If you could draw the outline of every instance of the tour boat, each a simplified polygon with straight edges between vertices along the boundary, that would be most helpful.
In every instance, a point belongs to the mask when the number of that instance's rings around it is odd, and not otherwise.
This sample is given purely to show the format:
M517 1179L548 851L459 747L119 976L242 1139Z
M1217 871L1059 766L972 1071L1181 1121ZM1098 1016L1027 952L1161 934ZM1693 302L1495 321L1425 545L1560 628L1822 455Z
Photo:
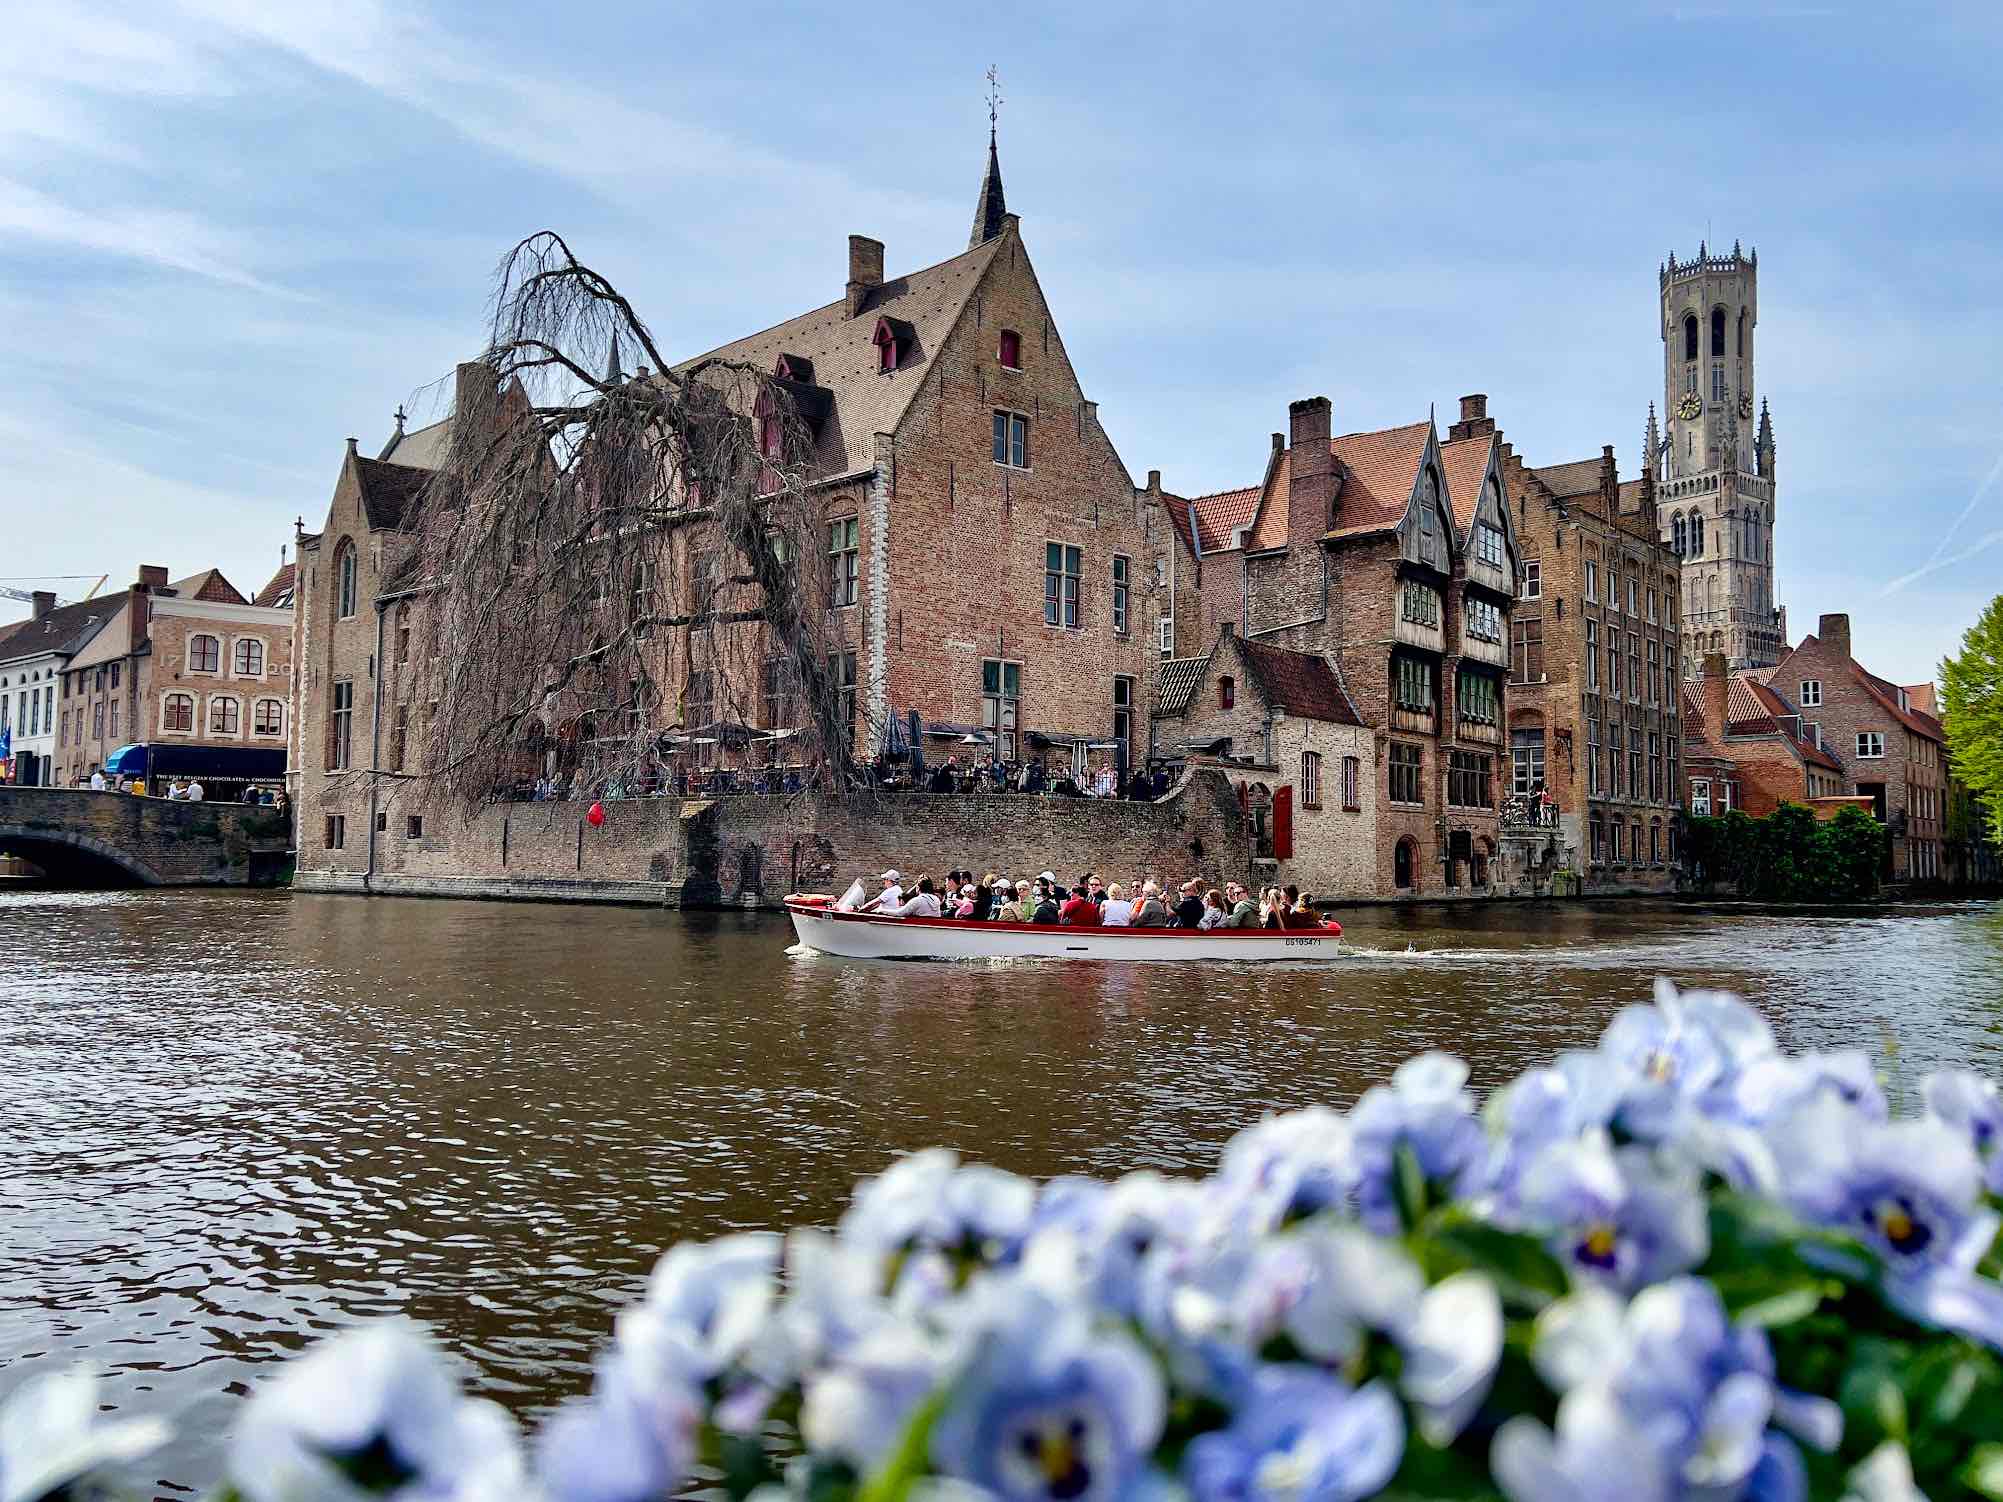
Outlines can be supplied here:
M1300 929L1210 929L1069 926L977 920L904 918L839 910L833 896L797 893L783 899L801 945L836 956L877 959L973 959L1012 958L1135 961L1333 961L1341 954L1339 923Z

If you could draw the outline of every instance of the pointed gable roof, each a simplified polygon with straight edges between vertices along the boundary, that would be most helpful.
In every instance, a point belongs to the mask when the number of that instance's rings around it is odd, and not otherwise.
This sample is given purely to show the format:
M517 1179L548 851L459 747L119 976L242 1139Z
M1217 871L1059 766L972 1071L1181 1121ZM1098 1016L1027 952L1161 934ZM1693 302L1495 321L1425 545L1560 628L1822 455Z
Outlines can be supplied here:
M973 249L998 237L1002 232L1007 211L999 166L995 133L991 127L990 143L986 168L975 212L968 248Z
M356 457L351 460L355 467L361 502L369 528L378 531L399 531L415 509L415 503L433 473L431 469Z
M256 606L286 608L292 604L296 578L296 565L290 561L282 564L269 582L258 592L253 601Z
M244 605L251 603L231 584L218 568L212 568L175 582L168 587L166 593L180 599Z
M1207 654L1201 657L1170 659L1162 662L1158 670L1154 714L1159 715L1179 715L1186 712L1210 658Z
M832 394L833 416L817 434L814 470L822 476L856 473L873 462L873 434L894 432L931 371L929 359L948 337L1003 242L998 237L952 258L883 283L871 290L861 309L852 315L844 297L767 329L716 348L675 366L680 374L710 360L747 364L758 371L773 371L781 355L811 363L817 385ZM880 316L903 321L912 329L913 347L893 371L882 372L873 340Z
M1464 536L1472 526L1480 503L1483 483L1488 474L1496 439L1491 432L1457 440L1450 440L1440 446L1441 463L1450 507L1456 526Z
M1334 510L1340 524L1325 534L1330 540L1395 529L1405 517L1423 458L1434 433L1431 419L1399 427L1340 436L1331 441L1331 450L1343 466Z
M1255 520L1261 487L1250 487L1193 497L1185 497L1164 493L1163 504L1180 540L1192 556L1199 558L1236 548L1235 536L1238 530Z
M1330 663L1323 657L1238 638L1237 649L1257 683L1261 695L1269 705L1282 706L1291 715L1357 727L1364 724Z
M442 467L450 448L453 420L449 417L420 429L407 433L400 423L377 457L377 461L389 461L401 466L432 470Z

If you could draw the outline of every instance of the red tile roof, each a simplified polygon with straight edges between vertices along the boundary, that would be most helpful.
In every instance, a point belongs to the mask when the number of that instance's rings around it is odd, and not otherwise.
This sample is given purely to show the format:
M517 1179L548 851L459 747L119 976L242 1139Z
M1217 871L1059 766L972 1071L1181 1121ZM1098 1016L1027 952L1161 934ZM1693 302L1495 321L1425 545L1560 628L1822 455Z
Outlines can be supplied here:
M1815 745L1795 711L1774 690L1750 675L1733 679L1732 704L1737 707L1740 687L1759 708L1766 733L1780 734L1788 739L1803 759L1817 764L1840 775L1844 769L1834 756ZM1736 718L1730 732L1734 734L1750 733L1742 730ZM1782 716L1793 717L1788 724L1781 724Z
M1930 682L1922 684L1904 686L1910 703L1917 712L1933 718L1939 718L1936 685Z
M295 564L288 562L283 564L272 578L259 592L252 603L261 606L273 606L282 597L291 593L294 587L296 572Z
M1252 522L1257 512L1260 487L1256 486L1194 497L1164 494L1163 503L1181 541L1197 557L1237 547L1234 536L1238 529ZM1194 539L1191 533L1192 516L1195 528Z
M1848 666L1855 680L1891 715L1916 733L1944 743L1944 728L1930 708L1922 705L1915 690L1908 688L1908 708L1901 709L1899 703L1900 687L1873 674L1853 658L1848 659ZM1814 635L1808 635L1789 653L1804 651L1819 641ZM1931 706L1933 697L1931 685L1925 685L1927 704Z
M1344 469L1335 509L1338 525L1325 535L1333 539L1395 528L1405 514L1432 429L1431 420L1375 432L1344 435L1333 440L1331 447Z
M1488 471L1490 454L1495 440L1491 433L1441 444L1440 453L1450 505L1458 531L1464 535L1472 525L1480 499L1481 487Z
M1239 650L1268 703L1282 706L1292 715L1360 727L1362 722L1330 663L1321 657L1241 639L1237 640Z

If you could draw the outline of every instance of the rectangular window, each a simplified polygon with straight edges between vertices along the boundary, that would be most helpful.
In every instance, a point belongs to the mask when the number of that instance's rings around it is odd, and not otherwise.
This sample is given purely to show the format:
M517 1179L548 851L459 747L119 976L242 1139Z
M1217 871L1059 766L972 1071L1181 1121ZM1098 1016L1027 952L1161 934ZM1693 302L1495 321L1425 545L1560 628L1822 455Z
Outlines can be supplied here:
M1589 692L1597 692L1600 687L1598 660L1598 630L1597 623L1588 619L1584 624L1585 628L1585 653L1586 687Z
M1520 597L1524 599L1541 599L1541 560L1531 559L1523 561Z
M1430 662L1408 657L1400 656L1393 659L1393 704L1402 709L1431 713L1436 700L1436 665Z
M1511 625L1512 646L1512 678L1519 683L1536 683L1544 681L1545 673L1541 618L1513 619Z
M1660 802L1662 795L1662 779L1661 738L1658 732L1650 732L1648 736L1649 768L1649 802Z
M1700 816L1709 816L1711 811L1711 785L1708 779L1694 779L1691 784L1691 802L1692 814Z
M113 700L109 702L109 736L115 741L119 736L119 701ZM230 728L227 733L235 734L234 708L234 701L226 701L231 705Z
M1485 600L1471 598L1466 601L1468 634L1475 639L1498 643L1503 640L1502 629L1503 619L1501 609L1493 603Z
M799 715L799 703L791 659L784 657L771 657L763 663L761 686L761 711L763 729L774 730L796 728ZM777 743L768 743L775 750Z
M1858 758L1873 759L1881 758L1885 755L1883 733L1876 731L1861 731L1856 734L1856 754Z
M1590 796L1599 796L1602 788L1601 774L1601 732L1600 721L1596 718L1588 719L1588 752L1587 756L1588 790Z
M1711 397L1714 402L1721 402L1725 399L1726 391L1726 377L1725 368L1721 363L1712 367L1712 384Z
M1820 680L1801 680L1799 704L1804 708L1817 707L1822 706L1822 685Z
M1620 656L1621 634L1616 631L1609 631L1606 646L1606 691L1610 697L1618 699L1621 695L1621 660Z
M1049 541L1046 546L1044 618L1047 625L1075 628L1080 625L1079 608L1082 573L1082 553L1079 547Z
M335 850L344 848L345 840L345 815L334 814L326 816L325 821L324 844L326 849Z
M1511 741L1512 773L1512 793L1526 795L1536 790L1543 784L1545 775L1545 753L1544 732L1540 730L1519 730L1512 733Z
M1159 654L1165 658L1172 657L1174 652L1174 621L1172 617L1159 618L1157 625Z
M830 677L838 697L838 716L852 744L855 731L857 696L857 655L853 650L832 655L828 662Z
M1496 679L1486 673L1463 667L1456 674L1456 693L1460 719L1476 724L1495 725L1500 723L1500 695Z
M330 770L340 770L349 768L352 741L353 697L353 681L339 681L333 684L329 728L328 766Z
M1606 856L1604 827L1598 815L1594 815L1590 823L1591 833L1592 858L1593 864L1604 864Z
M1424 805L1422 782L1423 755L1421 746L1394 742L1389 745L1388 759L1389 775L1388 795L1391 802L1410 805Z
M1017 662L1001 660L985 660L982 665L983 728L993 733L997 754L1004 760L1015 760L1018 753L1018 723L1021 665Z
M104 732L104 704L101 700L93 705L92 726L92 735L94 739L102 739Z
M1448 802L1450 806L1470 808L1493 808L1492 783L1492 757L1488 754L1457 750L1451 753L1448 783Z
M1661 679L1658 643L1652 639L1647 643L1648 663L1648 703L1654 705L1660 702Z
M1119 764L1123 767L1131 765L1132 719L1135 680L1128 676L1115 676L1113 680L1113 738L1119 745Z
M1623 753L1625 748L1625 734L1622 725L1616 720L1610 722L1607 728L1608 738L1608 772L1606 783L1608 796L1617 798L1622 796Z
M1115 555L1112 560L1111 578L1112 586L1112 628L1117 635L1126 635L1128 631L1130 561L1126 555Z
M235 698L218 696L210 699L210 717L209 732L211 736L234 736L238 734L240 719L240 704ZM116 735L116 704L113 703L112 734Z
M858 597L859 557L859 519L855 517L835 519L829 525L829 576L830 602L833 607L839 608L856 605Z
M1027 443L1028 419L1020 414L997 409L993 415L993 463L1017 469L1029 469L1029 453Z
M1345 756L1342 760L1342 791L1343 805L1346 810L1360 810L1360 758L1356 756Z
M1619 613L1621 597L1621 582L1619 572L1610 565L1608 572L1606 598L1607 607L1611 613Z
M1422 625L1437 626L1440 622L1440 601L1438 593L1427 585L1414 581L1406 581L1401 590L1401 618Z
M1589 603L1596 603L1598 599L1598 575L1597 564L1590 559L1585 562L1584 587L1584 598Z
M412 840L421 839L423 834L423 820L421 815L409 815L406 821L406 838Z
M1304 751L1301 758L1301 802L1303 808L1319 808L1321 804L1321 754L1311 751Z
M390 770L403 771L406 756L408 709L406 704L399 703L393 707L389 753Z
M1648 618L1651 624L1658 623L1658 593L1652 589L1647 594Z
M1640 614L1638 576L1630 575L1627 585L1627 612L1629 616L1638 618Z
M1633 633L1628 634L1628 666L1627 691L1630 702L1639 703L1642 695L1641 660L1639 653L1639 638Z
M1642 732L1637 728L1630 731L1628 738L1627 796L1638 801L1643 795L1643 775Z
M1504 535L1500 529L1487 523L1479 523L1476 528L1475 539L1477 559L1481 562L1499 569L1504 565Z

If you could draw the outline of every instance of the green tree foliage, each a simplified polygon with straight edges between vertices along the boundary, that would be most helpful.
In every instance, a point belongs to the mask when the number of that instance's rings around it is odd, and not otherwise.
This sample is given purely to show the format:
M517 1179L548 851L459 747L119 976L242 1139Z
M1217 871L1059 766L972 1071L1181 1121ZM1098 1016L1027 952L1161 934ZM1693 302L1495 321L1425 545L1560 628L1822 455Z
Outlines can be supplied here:
M1832 902L1864 900L1876 895L1890 840L1888 830L1859 808L1846 806L1829 822L1818 821L1807 808L1784 803L1771 815L1757 820L1737 809L1718 817L1690 818L1683 843L1689 864L1706 885L1728 887L1749 898L1774 901Z
M1944 660L1941 667L1944 696L1944 721L1952 771L1970 789L1987 812L1991 828L2003 827L2003 595L1997 596L1963 637L1961 652Z

